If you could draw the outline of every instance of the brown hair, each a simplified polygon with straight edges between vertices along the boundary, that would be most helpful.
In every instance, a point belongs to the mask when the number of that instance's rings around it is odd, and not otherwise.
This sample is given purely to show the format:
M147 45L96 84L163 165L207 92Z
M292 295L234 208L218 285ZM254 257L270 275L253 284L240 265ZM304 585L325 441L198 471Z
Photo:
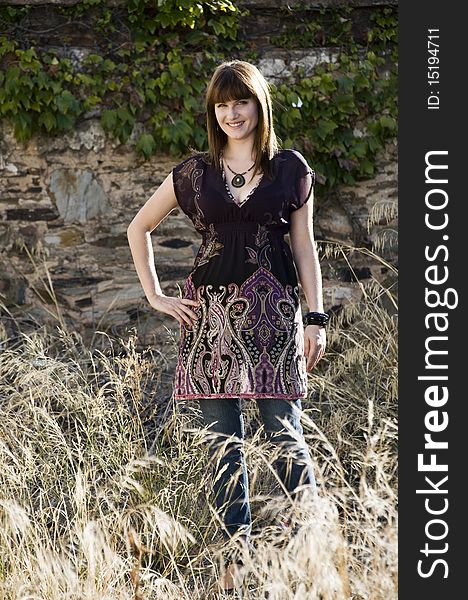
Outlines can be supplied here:
M205 102L209 153L209 159L216 169L221 170L220 157L221 151L227 140L227 136L218 124L215 113L215 103L252 97L256 100L258 112L258 122L254 144L254 150L256 157L253 175L261 168L267 177L272 177L271 159L279 151L279 144L273 127L272 104L270 93L270 86L256 66L248 62L240 60L232 60L221 63L215 70L208 85L205 97Z

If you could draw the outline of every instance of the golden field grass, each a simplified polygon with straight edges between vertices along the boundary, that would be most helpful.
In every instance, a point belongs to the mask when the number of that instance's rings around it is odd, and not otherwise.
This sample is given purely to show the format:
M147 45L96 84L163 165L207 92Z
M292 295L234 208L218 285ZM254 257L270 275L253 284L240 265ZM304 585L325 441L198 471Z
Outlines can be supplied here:
M57 326L23 327L0 301L0 467L0 600L212 600L223 597L218 590L222 551L221 524L210 493L213 481L208 449L211 438L203 425L196 401L174 402L161 384L169 364L174 364L178 343L170 330L163 349L139 347L135 331L122 338L97 329L88 342L66 325L55 300ZM246 433L245 454L249 470L254 554L245 558L243 598L278 600L397 600L397 332L396 269L381 258L389 274L388 285L361 282L362 300L333 315L327 327L327 351L309 378L309 398L303 401L302 425L313 458L319 496L292 506L280 491L273 467L275 450L265 439L255 402L244 401ZM331 243L323 247L323 256L341 257L349 264L347 254L358 250ZM276 526L278 514L291 516L295 534L291 535ZM372 259L378 258L370 251L360 249Z
M118 340L103 332L96 332L93 346L88 348L79 335L58 326L53 330L44 327L6 339L4 328L0 365L0 599L5 600L215 599L220 597L216 582L220 572L220 524L210 494L212 479L207 450L209 441L196 402L175 403L152 392L166 358L155 349L137 350L135 334ZM272 465L274 454L264 438L254 403L245 402L247 437L244 447L250 475L255 554L245 558L244 598L345 600L391 600L397 598L397 512L396 479L397 320L388 307L396 304L391 292L376 284L366 287L363 302L348 306L329 321L327 351L309 380L310 398L303 402L303 427L314 461L320 497L291 507L279 492ZM275 528L275 515L285 511L291 513L296 533L291 537Z

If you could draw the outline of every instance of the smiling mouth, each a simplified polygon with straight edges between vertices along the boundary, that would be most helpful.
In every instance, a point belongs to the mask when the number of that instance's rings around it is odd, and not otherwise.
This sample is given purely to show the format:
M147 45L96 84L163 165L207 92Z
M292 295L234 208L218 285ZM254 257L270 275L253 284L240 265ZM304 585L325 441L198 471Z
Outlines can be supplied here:
M242 126L244 122L242 121L243 122L238 122L228 123L229 126L233 128L238 128Z

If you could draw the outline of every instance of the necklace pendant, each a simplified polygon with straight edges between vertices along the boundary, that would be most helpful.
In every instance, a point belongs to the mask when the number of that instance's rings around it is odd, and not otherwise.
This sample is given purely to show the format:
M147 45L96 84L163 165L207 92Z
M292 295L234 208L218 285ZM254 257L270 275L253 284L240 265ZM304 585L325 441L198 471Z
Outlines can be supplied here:
M245 178L240 174L236 174L232 180L231 181L232 185L237 188L242 187L245 183Z

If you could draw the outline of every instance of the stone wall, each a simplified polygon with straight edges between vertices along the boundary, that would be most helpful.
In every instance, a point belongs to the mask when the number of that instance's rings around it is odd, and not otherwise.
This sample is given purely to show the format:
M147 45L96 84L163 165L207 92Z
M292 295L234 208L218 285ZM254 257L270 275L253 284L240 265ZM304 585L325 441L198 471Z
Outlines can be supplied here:
M139 133L138 126L126 146L107 137L96 116L91 114L80 123L72 134L57 138L38 137L25 144L16 142L8 123L0 120L0 301L14 316L39 323L57 323L56 315L85 335L98 329L125 335L130 327L136 327L142 344L155 344L170 331L178 333L178 322L153 310L148 304L134 269L125 230L134 215L181 158L155 156L145 163L134 151L133 144ZM396 201L396 147L390 144L378 158L379 176L355 186L341 186L315 205L315 233L317 240L334 240L354 247L369 246L385 225L383 220L367 230L368 217L376 203ZM274 1L270 0L249 0L242 3L252 9L243 26L243 35L262 52L259 67L269 80L282 79L298 62L311 71L317 60L333 60L333 48L307 48L291 51L268 46L268 33L277 26ZM199 246L199 236L183 213L176 208L152 234L157 272L165 294L177 294L190 270ZM385 282L389 273L382 263L355 252L351 259L352 270L345 260L322 259L325 309L360 298L360 281L372 278ZM357 27L364 22L371 6L388 2L354 2ZM90 39L76 37L73 48L84 51L91 47ZM51 10L46 4L71 4L67 2L28 2L39 5L37 11ZM385 257L396 263L396 249ZM40 25L40 12L29 17ZM0 0L0 4L22 4L19 0L7 2Z

